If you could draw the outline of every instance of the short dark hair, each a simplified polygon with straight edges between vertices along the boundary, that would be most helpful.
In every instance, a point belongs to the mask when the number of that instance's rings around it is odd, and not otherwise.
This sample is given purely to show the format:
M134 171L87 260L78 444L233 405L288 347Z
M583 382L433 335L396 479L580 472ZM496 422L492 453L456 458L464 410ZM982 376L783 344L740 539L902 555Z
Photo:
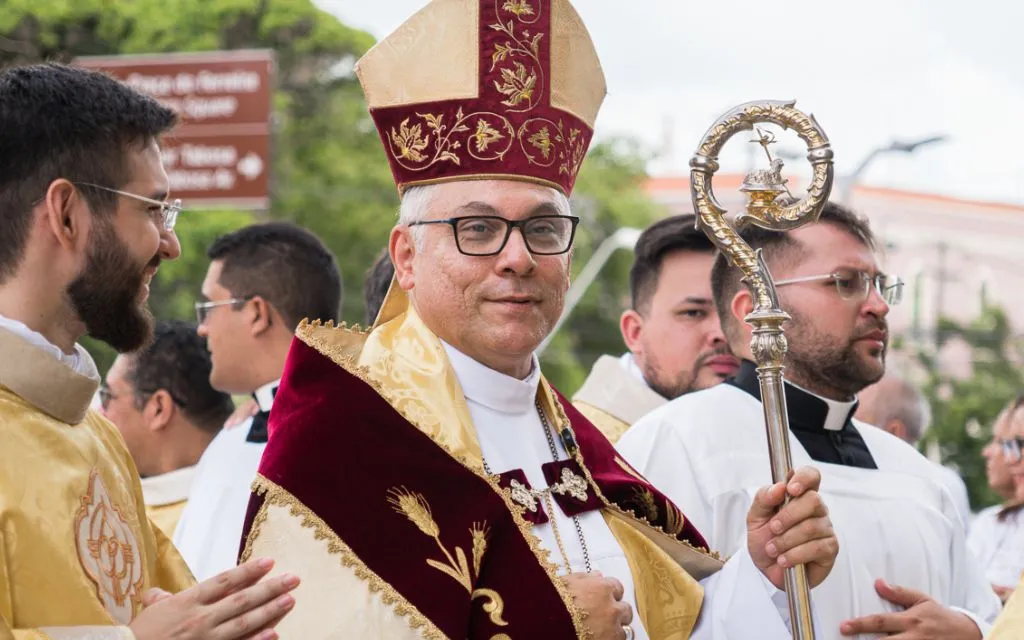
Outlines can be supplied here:
M195 325L181 321L159 322L154 331L154 340L143 350L128 355L129 363L126 378L135 389L136 403L140 406L156 391L165 390L180 407L183 413L193 425L202 430L213 434L217 433L234 410L234 406L230 395L213 389L209 381L212 364L205 339L198 335Z
M281 314L292 332L303 319L334 321L338 319L342 293L342 281L334 256L319 238L311 232L288 222L272 222L252 225L222 236L215 240L207 252L209 259L223 262L219 283L237 297L261 296Z
M153 99L102 73L59 64L31 65L0 70L0 239L0 283L13 276L22 259L30 228L32 207L41 199L52 182L61 178L80 183L86 182L118 189L131 180L125 151L145 146L171 129L177 122L176 114ZM82 193L94 214L103 215L116 210L116 195L97 189L86 189Z
M696 217L691 214L667 217L649 226L639 237L634 250L635 258L629 274L632 309L642 313L649 304L656 290L662 266L666 257L678 251L691 251L709 253L715 252L715 244L695 225Z
M772 268L776 268L786 260L794 260L799 258L802 250L798 242L788 232L770 231L749 223L738 227L738 232L751 248L761 250L766 263ZM719 253L714 262L711 275L712 293L724 333L729 336L728 328L732 323L731 302L742 285L742 274L739 269L733 268L723 254ZM849 233L872 251L876 251L876 241L867 220L846 207L830 201L824 205L817 222L831 224Z
M395 272L387 247L381 253L367 272L364 280L363 293L365 309L364 318L366 326L372 325L376 318L382 306Z

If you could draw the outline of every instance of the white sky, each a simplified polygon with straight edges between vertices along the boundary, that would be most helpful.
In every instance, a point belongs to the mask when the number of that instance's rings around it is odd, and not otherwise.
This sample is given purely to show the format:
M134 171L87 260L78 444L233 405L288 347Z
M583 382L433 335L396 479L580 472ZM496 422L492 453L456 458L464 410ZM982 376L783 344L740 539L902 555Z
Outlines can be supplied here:
M589 29L602 62L609 92L596 125L597 139L617 134L632 135L651 149L668 148L672 153L650 167L655 174L685 174L688 158L711 122L732 106L755 99L796 99L798 107L814 114L832 141L839 175L852 170L869 151L894 139L911 140L938 134L949 135L947 142L921 148L914 154L881 155L861 179L864 183L975 199L1024 203L1024 2L1018 0L682 0L575 0L574 4ZM315 0L343 21L382 38L427 2L423 0ZM723 171L746 170L743 137L737 135L723 156ZM785 148L798 150L796 136L781 141Z

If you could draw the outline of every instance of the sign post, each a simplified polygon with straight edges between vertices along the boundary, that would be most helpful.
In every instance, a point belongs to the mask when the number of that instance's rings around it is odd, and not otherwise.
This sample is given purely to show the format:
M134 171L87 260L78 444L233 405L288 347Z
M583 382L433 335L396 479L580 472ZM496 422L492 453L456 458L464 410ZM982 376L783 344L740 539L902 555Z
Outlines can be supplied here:
M106 72L142 92L151 95L180 114L182 123L163 139L162 154L173 197L180 198L190 207L268 210L271 164L270 126L274 56L271 50L233 50L204 53L153 54L79 58L73 63L82 67Z

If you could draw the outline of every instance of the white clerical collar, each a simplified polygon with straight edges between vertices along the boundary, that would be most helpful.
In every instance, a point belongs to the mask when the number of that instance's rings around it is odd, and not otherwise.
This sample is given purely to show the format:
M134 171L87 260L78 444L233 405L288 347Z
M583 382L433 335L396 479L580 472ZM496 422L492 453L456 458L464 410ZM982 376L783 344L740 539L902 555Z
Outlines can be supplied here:
M46 338L42 334L31 329L22 322L0 315L0 328L4 328L20 337L36 347L45 351L62 363L78 373L91 377L89 372L93 368L85 365L82 355L85 349L76 343L74 352L70 354L66 353Z
M496 411L513 414L520 414L534 409L540 377L540 369L538 360L534 354L531 372L526 379L520 380L494 370L462 353L442 340L442 344L467 399Z
M281 380L277 379L258 388L252 395L252 396L257 403L261 412L269 412L273 405L275 395L280 384Z
M196 466L190 466L159 475L142 478L141 483L145 506L160 506L177 503L187 499L196 473Z
M649 385L646 380L632 353L627 351L619 359L620 366L629 374L638 381L649 387Z
M832 431L841 431L847 420L852 414L856 403L856 399L846 402L837 401L821 396L798 385L787 379L787 383L800 390L820 400L826 404L828 408L828 412L822 426L825 430Z

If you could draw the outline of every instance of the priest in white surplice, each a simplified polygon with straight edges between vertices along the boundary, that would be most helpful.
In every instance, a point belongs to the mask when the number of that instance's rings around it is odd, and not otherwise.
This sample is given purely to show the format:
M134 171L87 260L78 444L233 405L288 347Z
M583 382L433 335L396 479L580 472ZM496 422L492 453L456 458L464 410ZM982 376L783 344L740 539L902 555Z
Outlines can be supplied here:
M251 395L257 412L236 427L224 427L202 455L188 500L172 539L196 577L201 580L237 564L250 489L268 439L267 422L296 325L304 318L336 319L340 309L341 279L334 256L313 233L289 223L275 222L248 226L218 238L206 252L211 261L201 292L205 300L196 304L198 333L206 338L212 361L210 381L214 388L230 393Z
M813 594L825 638L913 629L915 638L980 638L1000 605L965 546L964 533L953 501L932 464L900 439L852 420L858 391L882 376L888 337L886 315L902 286L891 277L881 275L874 254L874 242L866 223L842 208L829 203L818 222L785 234L749 229L743 233L753 247L761 248L776 280L783 309L793 317L786 330L789 346L786 374L793 463L796 467L813 464L823 472L822 490L842 546L835 570ZM742 320L753 306L737 272L722 261L711 272L714 293L732 349L746 359L736 380L680 398L640 420L622 438L617 447L629 462L676 502L710 538L711 547L723 553L734 553L743 543L742 517L755 490L770 478L764 421L756 374L749 349L750 329Z
M604 354L595 362L589 375L573 398L573 403L613 444L638 419L678 396L718 384L736 373L738 362L727 345L711 295L710 276L716 246L695 224L694 215L688 214L661 219L643 231L634 248L634 261L629 274L631 305L620 317L620 332L629 351L618 358Z

